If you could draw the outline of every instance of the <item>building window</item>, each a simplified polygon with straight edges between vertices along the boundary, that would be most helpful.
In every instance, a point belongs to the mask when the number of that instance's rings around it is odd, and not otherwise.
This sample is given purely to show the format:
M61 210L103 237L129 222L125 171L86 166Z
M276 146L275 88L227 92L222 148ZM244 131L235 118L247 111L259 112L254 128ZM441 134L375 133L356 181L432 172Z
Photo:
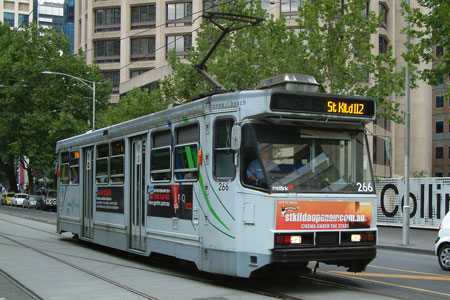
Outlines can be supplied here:
M220 6L221 4L221 0L204 0L203 3L203 11L206 12L216 12Z
M166 36L167 53L173 49L175 49L176 55L181 58L185 58L189 49L191 48L192 42L192 38L191 34L186 35Z
M150 173L152 182L169 182L171 179L171 155L172 135L170 130L167 130L153 133L152 135L151 163L150 161L151 168Z
M301 2L300 0L284 0L282 1L281 2L281 12L286 18L287 19L295 19L298 15L298 7L300 6Z
M444 48L442 46L438 45L437 47L436 45L436 57L438 57L438 58L442 56L444 53Z
M444 96L442 95L436 95L435 99L437 100L435 100L436 104L436 108L443 108L444 106Z
M199 137L199 128L198 124L194 124L190 125L176 128L176 144L174 148L174 176L176 181L196 181L198 178L198 159Z
M107 79L111 81L112 85L112 94L117 94L119 93L120 79L120 71L118 70L116 71L104 71L100 73Z
M439 146L435 148L435 159L443 159L443 149L445 149L441 146Z
M213 153L214 157L213 168L213 174L215 178L222 179L231 179L235 177L234 152L231 148L231 131L234 124L234 118L222 118L216 120L214 126L214 146Z
M150 94L151 92L159 89L159 81L154 81L152 82L141 87L141 88L146 89L147 89L148 93Z
M388 41L385 36L379 36L379 54L383 54L387 53L388 47L389 42Z
M29 23L29 16L25 14L19 14L19 28L28 27Z
M443 172L435 172L435 177L443 177Z
M435 127L436 133L443 133L443 121L436 121L435 123Z
M94 41L94 58L97 63L118 62L120 62L120 41L119 39L115 39L113 40L102 40Z
M132 78L140 75L151 70L151 68L147 68L145 69L130 69L130 78Z
M155 44L155 37L145 37L143 38L132 38L131 41L131 61L155 60L155 53L156 49Z
M361 12L362 16L368 17L369 16L370 8L369 10L370 5L370 1L366 1L366 5L364 9Z
M387 4L381 3L379 5L379 15L382 16L382 20L381 27L387 29L388 10L388 9L386 5Z
M120 20L121 22L120 15L121 13L120 8L108 8L106 9L99 9L95 11L95 32L116 31L120 31Z
M190 26L192 23L192 4L191 2L188 2L184 3L173 3L167 4L167 27Z
M156 23L156 4L151 4L153 5L135 6L131 7L131 29L154 28Z
M15 18L14 13L9 13L5 12L4 15L4 22L5 24L9 24L10 27L14 27L15 26L14 21L15 23Z

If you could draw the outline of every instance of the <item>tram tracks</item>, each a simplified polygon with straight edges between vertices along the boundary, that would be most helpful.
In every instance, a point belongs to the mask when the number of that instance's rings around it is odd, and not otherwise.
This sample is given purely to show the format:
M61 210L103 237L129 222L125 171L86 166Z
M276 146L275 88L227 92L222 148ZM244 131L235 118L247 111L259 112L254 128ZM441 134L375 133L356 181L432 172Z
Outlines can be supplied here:
M120 268L126 268L138 271L174 277L178 278L232 289L276 299L289 300L301 300L301 297L275 291L273 289L265 287L264 283L257 285L257 281L247 280L239 280L235 278L224 276L211 276L211 274L200 273L193 273L188 270L182 270L183 274L177 273L177 271L167 271L136 266L99 259L78 255L64 253L47 249L44 251L20 241L24 237L16 235L9 235L0 233L0 237L14 243L18 246L26 248L56 261L102 281L145 299L161 300L161 299L120 282L71 262L67 259L61 258L61 256L104 264L110 266L116 266ZM360 289L331 282L326 282L310 276L302 276L295 279L298 280L307 281L319 285L325 285L329 287L356 291L365 293L368 290ZM61 237L59 234L17 222L6 221L7 222L51 235ZM157 261L152 261L152 265L161 265L154 268L167 268L167 266ZM11 276L8 276L17 286L22 284ZM142 263L141 257L137 255L138 263ZM34 299L38 300L43 299L36 295ZM103 248L104 247L95 245L95 247ZM23 286L25 290L28 288ZM118 251L115 253L122 253Z

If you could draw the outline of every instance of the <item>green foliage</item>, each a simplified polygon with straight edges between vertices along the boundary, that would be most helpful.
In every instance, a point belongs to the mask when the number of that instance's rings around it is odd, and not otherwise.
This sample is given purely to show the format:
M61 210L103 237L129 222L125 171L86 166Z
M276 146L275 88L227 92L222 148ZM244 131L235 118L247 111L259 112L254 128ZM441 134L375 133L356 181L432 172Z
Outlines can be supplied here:
M427 171L423 170L419 171L416 171L412 172L412 177L415 178L423 178L427 176L427 174L428 176Z
M125 97L121 98L119 102L115 105L113 105L99 114L97 121L100 127L104 127L112 125L155 112L166 109L170 102L163 99L160 95L160 91L157 90L149 93L147 89L140 89L136 88L128 93Z
M343 8L339 8L339 1L331 0L318 0L310 2L306 0L299 10L299 17L297 21L300 31L295 31L287 27L284 17L275 20L272 16L259 25L235 31L225 37L207 63L208 70L224 87L234 90L254 89L261 79L284 73L298 73L312 75L324 86L327 92L374 97L378 104L378 116L399 122L403 120L398 104L392 100L392 95L403 96L404 77L403 71L395 72L396 61L392 57L391 49L385 54L376 56L371 53L373 46L370 42L370 34L376 34L381 21L372 11L367 17L362 14L365 8L366 0L346 1ZM209 22L203 21L197 37L197 47L192 50L188 59L191 64L182 63L172 52L169 60L173 73L162 82L162 95L180 102L189 101L195 94L212 90L197 73L194 67L207 53L222 31ZM236 0L222 4L218 11L265 18L265 12L260 5L260 1L244 1ZM221 21L222 26L227 27L231 21ZM369 77L374 84L368 84Z
M43 70L64 73L98 82L96 93L96 109L100 111L106 108L108 102L110 90L110 84L101 84L104 80L97 66L86 66L84 57L72 54L68 37L57 33L52 29L38 28L33 22L29 27L19 30L11 28L7 25L0 26L0 138L0 159L3 165L7 157L28 157L30 162L27 168L34 170L40 177L49 171L53 166L56 141L84 132L90 128L89 122L92 118L92 90L75 79L66 76L42 74Z
M447 81L447 89L446 100L450 99L450 82L448 79L450 72L450 1L446 0L417 0L420 8L411 8L404 0L402 3L402 13L410 23L410 28L404 28L404 32L410 37L410 42L406 44L409 50L404 56L407 61L413 65L418 65L421 63L431 64L430 67L416 71L422 79L432 85L439 85ZM433 47L438 45L443 48L443 54L437 57L433 55Z

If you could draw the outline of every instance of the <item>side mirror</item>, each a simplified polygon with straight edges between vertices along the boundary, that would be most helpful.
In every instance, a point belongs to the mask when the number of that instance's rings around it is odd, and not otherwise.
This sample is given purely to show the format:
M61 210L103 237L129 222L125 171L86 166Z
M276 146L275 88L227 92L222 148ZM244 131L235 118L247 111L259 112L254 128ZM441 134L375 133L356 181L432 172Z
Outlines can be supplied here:
M231 140L231 146L232 150L236 151L240 149L241 141L241 128L239 125L235 125L232 127Z

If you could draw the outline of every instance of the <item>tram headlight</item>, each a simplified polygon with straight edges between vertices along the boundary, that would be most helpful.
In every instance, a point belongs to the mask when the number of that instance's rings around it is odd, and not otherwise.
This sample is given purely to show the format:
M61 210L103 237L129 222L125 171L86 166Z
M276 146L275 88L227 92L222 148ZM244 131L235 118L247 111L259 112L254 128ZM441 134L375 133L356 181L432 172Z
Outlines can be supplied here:
M351 242L361 242L362 238L361 239L361 234L352 234L351 237Z
M373 233L357 233L359 234L354 233L356 234L351 234L350 239L350 240L352 243L363 242L374 242L375 240L375 234Z
M302 243L302 236L300 235L278 235L275 237L275 241L276 245L282 245L286 246L291 245L297 245Z
M295 236L291 236L290 239L290 243L293 244L300 244L302 243L302 239L301 235L297 235Z

